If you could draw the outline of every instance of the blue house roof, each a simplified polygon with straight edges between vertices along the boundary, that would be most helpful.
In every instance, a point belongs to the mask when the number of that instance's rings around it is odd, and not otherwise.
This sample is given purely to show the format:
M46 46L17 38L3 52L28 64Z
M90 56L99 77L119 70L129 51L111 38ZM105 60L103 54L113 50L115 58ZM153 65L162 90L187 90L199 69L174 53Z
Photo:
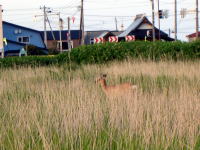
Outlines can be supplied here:
M22 43L10 40L7 39L7 43L11 43L16 44L22 46L26 46L27 44ZM38 49L42 49L47 50L43 47L39 47L37 46Z
M70 31L71 33L71 40L75 40L80 38L81 33L80 30L72 30ZM62 40L67 40L67 36L68 30L62 30L61 32L61 36ZM58 30L54 30L53 32L55 39L56 40L60 40L60 31ZM47 31L47 40L54 40L52 34L52 32L51 31ZM40 31L41 34L43 39L44 39L44 31Z
M21 43L7 39L7 42L10 43L17 44L18 45L25 46L27 44Z
M40 31L26 27L15 24L9 22L3 21L3 24L6 24L11 25L15 27L27 30L30 30L31 31L40 33Z

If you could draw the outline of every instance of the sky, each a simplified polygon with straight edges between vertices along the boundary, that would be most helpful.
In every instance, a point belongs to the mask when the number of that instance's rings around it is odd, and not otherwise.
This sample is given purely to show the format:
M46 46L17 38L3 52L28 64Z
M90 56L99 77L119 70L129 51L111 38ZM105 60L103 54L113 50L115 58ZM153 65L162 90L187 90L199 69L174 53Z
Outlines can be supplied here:
M43 19L42 15L43 13L41 7L45 6L50 8L52 13L48 15L52 28L56 30L59 29L58 20L58 15L52 15L60 11L61 17L64 21L64 29L67 29L67 17L75 17L74 23L71 22L71 29L79 29L80 15L80 10L81 0L1 0L0 3L4 11L3 14L3 20L16 24L35 29L43 31ZM117 21L117 26L119 30L122 30L121 26L124 25L124 30L133 22L136 15L139 14L145 14L151 22L151 0L84 0L84 23L86 31L97 30L116 30L115 19L116 17ZM178 14L178 39L185 41L187 35L195 32L195 13L191 10L195 10L195 0L177 0ZM172 38L175 35L171 32L174 30L174 0L160 0L160 9L169 11L169 17L165 19L161 19L161 28L164 32L169 33ZM192 11L188 12L185 18L181 18L180 14L182 7L187 9ZM155 10L157 10L157 0L154 0L155 4ZM156 15L156 27L158 27L158 18Z

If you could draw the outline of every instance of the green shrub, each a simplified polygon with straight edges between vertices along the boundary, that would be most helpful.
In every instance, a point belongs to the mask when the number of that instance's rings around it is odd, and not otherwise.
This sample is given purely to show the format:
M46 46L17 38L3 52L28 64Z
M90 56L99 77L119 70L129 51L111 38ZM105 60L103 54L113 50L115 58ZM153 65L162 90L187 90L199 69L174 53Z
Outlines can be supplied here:
M36 46L32 45L28 45L24 48L27 50L27 54L30 55L45 55L47 54L43 52L45 51L41 51L43 50L37 48Z
M24 66L26 67L30 66L32 67L41 66L46 66L50 65L57 64L57 60L53 55L52 57L46 56L29 56L25 57L11 57L3 59L0 60L0 66L1 68L16 67L20 67Z
M182 42L152 42L137 41L135 42L131 42L109 43L82 46L72 49L71 53L67 52L51 57L47 56L32 56L20 58L15 57L11 58L1 59L0 62L0 67L28 66L42 66L53 65L57 64L60 65L68 63L71 61L72 63L83 64L88 64L95 63L99 64L104 63L115 60L119 61L126 59L140 59L157 61L164 60L194 60L200 58L200 41L190 43ZM31 51L38 52L29 48L29 49L29 53Z
M93 63L105 63L109 61L118 60L123 60L129 58L136 58L147 59L156 61L163 60L191 60L195 59L200 58L200 41L195 42L191 43L181 42L159 42L151 43L153 42L135 41L137 42L132 42L126 43L128 42L112 43L98 44L86 46L79 47L72 50L70 55L71 61L75 62L79 64L84 63L82 64ZM65 54L61 54L57 57L59 62L68 61L69 61L69 54L67 53L63 53Z
M51 55L55 55L59 54L59 51L57 49L51 48L52 49L48 49L48 54Z

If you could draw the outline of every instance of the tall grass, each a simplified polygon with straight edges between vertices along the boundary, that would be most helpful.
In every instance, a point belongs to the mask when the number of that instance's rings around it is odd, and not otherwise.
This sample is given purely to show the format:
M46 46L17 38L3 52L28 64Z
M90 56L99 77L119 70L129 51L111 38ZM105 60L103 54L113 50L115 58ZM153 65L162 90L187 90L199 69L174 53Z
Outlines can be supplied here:
M33 150L44 149L97 150L108 150L112 149L121 150L136 149L147 150L153 150L190 149L199 150L200 146L200 66L200 62L161 62L127 61L122 63L117 62L105 65L88 65L80 66L76 70L69 72L68 66L54 67L29 68L11 69L1 70L0 77L0 149L14 150L29 149ZM94 83L94 79L101 73L108 73L108 84L116 84L128 81L139 86L137 99L131 98L110 100L106 98L100 87Z

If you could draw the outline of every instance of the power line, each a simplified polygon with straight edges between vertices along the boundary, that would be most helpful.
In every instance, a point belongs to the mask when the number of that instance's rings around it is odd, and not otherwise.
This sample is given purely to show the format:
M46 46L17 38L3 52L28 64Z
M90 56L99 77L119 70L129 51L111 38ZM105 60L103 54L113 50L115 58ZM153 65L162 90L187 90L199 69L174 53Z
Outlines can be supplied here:
M152 6L148 3L139 2L137 3L130 1L129 5L125 4L120 5L120 3L118 3L114 0L106 0L98 1L88 0L84 0L84 2L87 8L83 9L86 11L85 17L85 21L86 25L85 26L86 28L93 27L93 24L95 24L99 23L100 25L98 27L102 25L102 29L103 28L105 28L103 26L109 26L115 27L110 23L114 24L114 20L115 16L118 20L122 20L125 21L127 25L134 20L135 16L133 15L126 15L124 12L124 15L118 13L112 14L113 10L113 9L132 8L143 6L148 6L149 8L147 12L150 12L150 6ZM6 9L4 10L4 14L6 14L6 18L14 18L12 19L8 19L16 22L22 22L27 23L28 21L26 20L30 20L33 19L29 16L33 15L38 12L38 8L34 8L16 9ZM77 14L81 11L77 8L80 6L80 0L68 0L67 3L62 6L54 7L53 6L53 10L61 10L61 15L66 18L69 16L75 16L76 20L80 20L80 16ZM192 16L192 18L184 18L180 20L180 15L181 15L177 10L177 22L178 26L184 22L185 21L193 18L195 20ZM162 0L160 0L161 6L164 5L173 5L173 1L169 2ZM189 1L187 0L177 0L178 6L183 5L183 3L187 3ZM160 21L162 22L168 19L171 21L172 16L175 16L175 13L171 12L170 11L169 18ZM188 11L187 14L188 16L195 15L195 10L192 11ZM56 21L54 23L54 18L49 18L53 25ZM106 10L106 14L100 14L102 10ZM152 16L147 13L147 17L152 19ZM96 4L95 8L91 8L92 4ZM77 27L77 21L73 26L73 27ZM110 6L107 4L116 4ZM24 14L28 15L26 16L28 17L24 17ZM92 10L97 10L93 13ZM177 33L181 33L178 30ZM105 6L105 3L108 5ZM131 13L133 12L129 12L129 14ZM90 4L90 7L88 5ZM190 3L191 5L191 0Z
M108 9L109 10L113 9L126 8L132 8L136 6L139 6L137 5L127 5L125 6L112 7L108 7L96 8L84 9L87 10L104 10ZM144 5L142 6L150 6L148 5L142 4Z

